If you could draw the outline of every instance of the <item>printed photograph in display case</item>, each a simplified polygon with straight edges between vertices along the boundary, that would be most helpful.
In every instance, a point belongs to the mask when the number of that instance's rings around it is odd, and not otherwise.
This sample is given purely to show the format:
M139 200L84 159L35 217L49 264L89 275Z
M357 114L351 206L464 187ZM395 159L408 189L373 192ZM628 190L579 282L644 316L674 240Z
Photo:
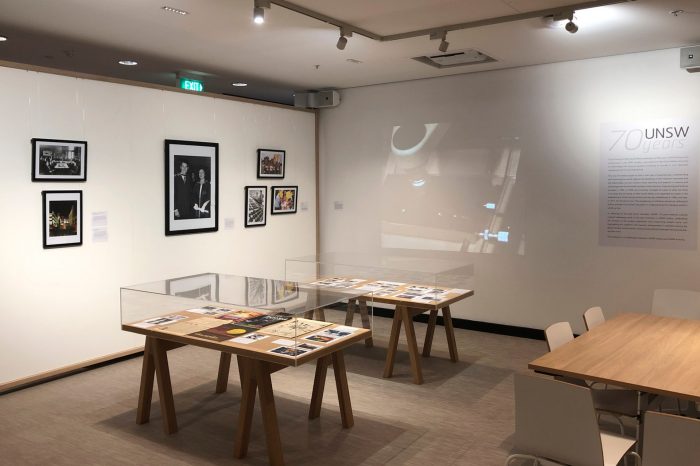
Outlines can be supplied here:
M34 138L32 142L32 181L86 181L87 161L87 141L57 140Z
M299 292L297 283L289 281L273 280L272 301L273 304L278 304L293 300L299 296Z
M172 235L218 231L218 143L213 143L171 140L165 140L165 235Z
M210 273L204 273L195 275L166 280L166 294L181 297L201 300L206 301L219 301L219 278L218 274Z
M298 186L273 186L271 189L271 214L292 214L297 212L297 208Z
M251 277L246 277L246 305L252 307L262 307L268 305L267 290L267 279Z
M245 186L245 227L266 226L266 202L267 188L264 186Z
M43 209L43 248L49 248L71 246L78 246L82 244L82 191L42 191Z
M257 175L259 179L266 178L270 178L283 179L285 174L285 158L286 154L284 150L258 149L257 153L258 155L258 171Z

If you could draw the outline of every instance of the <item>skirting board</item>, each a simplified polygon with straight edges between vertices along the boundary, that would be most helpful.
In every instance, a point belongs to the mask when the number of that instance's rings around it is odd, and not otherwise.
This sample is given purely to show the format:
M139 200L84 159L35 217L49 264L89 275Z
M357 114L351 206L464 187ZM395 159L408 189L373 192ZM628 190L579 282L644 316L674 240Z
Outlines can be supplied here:
M134 348L87 360L82 362L18 379L6 383L0 384L0 395L32 386L53 380L82 371L96 368L116 361L138 356L144 353L144 346Z

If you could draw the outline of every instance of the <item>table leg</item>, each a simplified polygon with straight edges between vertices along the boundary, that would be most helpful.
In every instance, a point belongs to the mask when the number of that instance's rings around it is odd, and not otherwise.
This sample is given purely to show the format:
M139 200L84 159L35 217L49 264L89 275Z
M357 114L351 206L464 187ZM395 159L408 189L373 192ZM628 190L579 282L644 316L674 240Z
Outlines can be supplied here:
M354 424L354 418L353 416L347 379L346 369L342 350L334 352L331 356L333 365L340 410L342 424L344 428L351 428Z
M317 360L316 368L309 414L309 419L317 419L320 415L324 391L327 373L327 369L329 362L329 357L325 356Z
M155 367L152 354L152 337L146 337L143 360L138 403L137 410L137 415L136 424L142 424L149 422L155 371Z
M442 310L443 317L447 340L450 356L450 361L455 362L459 361L456 340L455 338L453 325L451 317L451 312L449 306L445 306Z
M417 343L411 310L407 307L402 307L404 328L406 335L414 383L419 385L423 383L423 378L422 374L421 361L417 345Z
M237 458L244 458L247 453L250 438L251 428L255 402L257 386L252 360L239 356L237 356L242 392L240 410L235 441L234 456Z
M396 306L394 313L389 341L388 348L383 377L388 378L392 376L395 357L397 351L400 332L403 306Z
M437 316L438 311L435 309L430 311L424 344L422 353L423 357L428 357L430 356Z
M315 310L315 316L316 314L315 320L324 322L326 321L324 309L322 308L320 308Z
M370 320L369 318L368 309L366 301L359 300L359 306L361 317L362 324L363 328L371 330ZM373 340L371 336L365 340L365 346L368 348L373 347Z
M356 300L352 299L348 299L348 305L346 314L345 325L348 326L352 326L353 323L355 310Z
M255 371L255 377L257 381L263 424L265 430L269 461L272 466L282 466L284 463L279 430L270 375L271 371L270 363L258 360L254 361Z
M226 392L228 383L230 366L231 360L231 354L229 353L222 352L220 356L220 360L217 380L215 393L219 394Z
M165 342L156 338L152 338L151 349L153 354L153 358L158 389L161 411L165 433L172 434L178 430L175 412L173 395L167 357L167 347Z

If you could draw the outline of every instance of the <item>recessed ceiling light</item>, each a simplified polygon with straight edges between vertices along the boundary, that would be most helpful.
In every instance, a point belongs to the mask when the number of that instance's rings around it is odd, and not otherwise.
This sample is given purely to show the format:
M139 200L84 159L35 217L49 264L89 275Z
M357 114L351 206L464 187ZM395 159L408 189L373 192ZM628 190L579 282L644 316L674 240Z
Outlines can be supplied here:
M8 40L9 39L5 36L0 36L0 42L3 42Z
M120 60L119 63L120 65L129 66L134 66L138 65L138 62L133 60Z
M233 81L232 86L239 87L244 87L248 85L247 83L241 82L234 82Z
M189 12L184 10L168 6L164 6L163 5L162 10L169 12L174 13L181 15L185 15L189 14Z

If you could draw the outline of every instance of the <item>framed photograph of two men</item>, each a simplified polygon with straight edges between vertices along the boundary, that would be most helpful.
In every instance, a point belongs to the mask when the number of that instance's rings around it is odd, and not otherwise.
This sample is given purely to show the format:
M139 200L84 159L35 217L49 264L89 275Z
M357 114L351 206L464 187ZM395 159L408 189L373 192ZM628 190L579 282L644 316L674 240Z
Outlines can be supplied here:
M174 140L165 140L165 235L172 235L218 231L218 143L214 143Z

